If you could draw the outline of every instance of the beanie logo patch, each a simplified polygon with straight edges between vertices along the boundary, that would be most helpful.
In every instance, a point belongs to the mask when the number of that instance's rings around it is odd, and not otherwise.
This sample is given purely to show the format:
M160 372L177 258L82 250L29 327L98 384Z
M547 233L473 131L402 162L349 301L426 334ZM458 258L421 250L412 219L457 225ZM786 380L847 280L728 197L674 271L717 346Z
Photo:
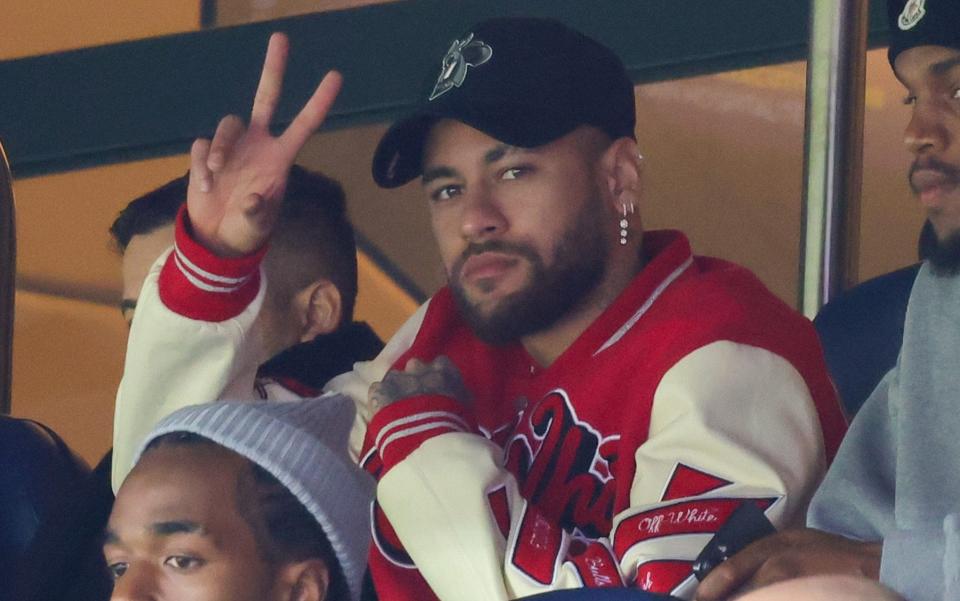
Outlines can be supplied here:
M461 40L455 40L442 60L441 72L428 100L431 101L441 96L455 87L460 87L466 78L468 67L477 67L489 61L493 54L493 49L481 40L474 40L474 34L470 33Z
M912 29L915 26L922 20L926 13L925 8L925 0L909 0L906 4L897 21L899 29L905 31Z

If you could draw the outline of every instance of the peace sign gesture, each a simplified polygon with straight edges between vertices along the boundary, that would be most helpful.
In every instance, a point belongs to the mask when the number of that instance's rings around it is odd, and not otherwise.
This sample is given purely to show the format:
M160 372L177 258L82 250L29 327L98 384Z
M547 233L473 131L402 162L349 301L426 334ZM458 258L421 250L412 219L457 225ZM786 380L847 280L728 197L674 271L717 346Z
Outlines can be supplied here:
M201 244L219 256L232 257L251 253L266 243L274 225L285 189L289 170L304 143L322 124L341 87L342 76L334 70L326 74L311 97L284 132L276 138L270 133L269 125L281 96L283 77L289 52L289 41L283 33L274 33L270 39L248 126L236 115L227 116L220 121L212 140L197 139L191 149L191 168L187 196L187 207L194 235Z

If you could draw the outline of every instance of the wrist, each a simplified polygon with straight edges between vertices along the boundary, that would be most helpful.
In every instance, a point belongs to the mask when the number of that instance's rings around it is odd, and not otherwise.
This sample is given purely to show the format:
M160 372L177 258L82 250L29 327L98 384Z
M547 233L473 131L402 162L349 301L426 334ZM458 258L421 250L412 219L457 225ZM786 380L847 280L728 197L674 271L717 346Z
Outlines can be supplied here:
M195 225L190 218L189 211L184 204L182 224L184 231L191 240L211 254L221 259L237 259L258 253L266 244L266 240L249 240L239 243L229 243L221 239L213 232L207 232Z

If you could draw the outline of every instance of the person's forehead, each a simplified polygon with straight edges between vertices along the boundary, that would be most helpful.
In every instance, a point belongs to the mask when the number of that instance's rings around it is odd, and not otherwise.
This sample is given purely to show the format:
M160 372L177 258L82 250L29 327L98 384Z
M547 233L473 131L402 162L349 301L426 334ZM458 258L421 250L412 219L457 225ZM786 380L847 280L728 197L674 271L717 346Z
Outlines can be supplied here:
M110 519L112 529L120 521L143 529L154 523L173 521L192 521L211 531L216 529L216 525L236 511L236 493L238 480L245 465L244 460L235 454L214 445L204 444L164 444L147 452L138 463L118 491L115 510Z
M896 58L894 68L895 74L900 81L906 85L910 85L920 80L939 77L952 72L960 65L960 49L951 47L932 45L911 47L901 52Z

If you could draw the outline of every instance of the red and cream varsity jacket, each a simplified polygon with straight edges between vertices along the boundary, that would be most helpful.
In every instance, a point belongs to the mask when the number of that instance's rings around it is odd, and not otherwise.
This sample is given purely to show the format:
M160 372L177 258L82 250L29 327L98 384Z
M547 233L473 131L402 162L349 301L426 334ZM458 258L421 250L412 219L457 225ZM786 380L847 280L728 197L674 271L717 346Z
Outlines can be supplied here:
M447 288L432 297L411 346L393 365L404 366L410 357L428 361L445 354L457 365L472 396L469 407L441 396L409 397L378 411L368 428L362 463L379 481L374 517L371 571L381 599L506 600L560 588L628 586L690 598L696 587L691 562L727 517L742 503L757 503L776 526L801 525L807 503L847 427L826 370L816 336L809 322L777 299L750 272L722 260L694 257L684 236L677 232L647 232L644 246L650 261L617 300L548 368L539 367L519 344L495 348L479 341L459 315Z
M519 346L494 349L479 343L458 316L447 291L441 291L403 326L377 357L330 381L325 391L351 395L359 411L351 441L368 441L364 464L380 478L372 569L383 599L503 599L569 586L627 585L690 596L690 562L720 523L741 501L759 502L777 526L799 522L807 500L845 428L809 323L774 298L750 273L721 261L693 257L682 234L647 232L649 263L628 289L549 369L540 369ZM157 420L184 405L215 399L257 397L257 317L264 296L261 256L218 259L190 239L180 215L175 248L156 263L144 285L130 337L124 376L116 402L114 481L117 486L130 466L131 453ZM441 353L453 358L475 396L470 409L443 398L411 398L381 410L373 421L366 390L393 365L404 365L409 356L431 359ZM267 398L296 398L292 390L274 386Z

